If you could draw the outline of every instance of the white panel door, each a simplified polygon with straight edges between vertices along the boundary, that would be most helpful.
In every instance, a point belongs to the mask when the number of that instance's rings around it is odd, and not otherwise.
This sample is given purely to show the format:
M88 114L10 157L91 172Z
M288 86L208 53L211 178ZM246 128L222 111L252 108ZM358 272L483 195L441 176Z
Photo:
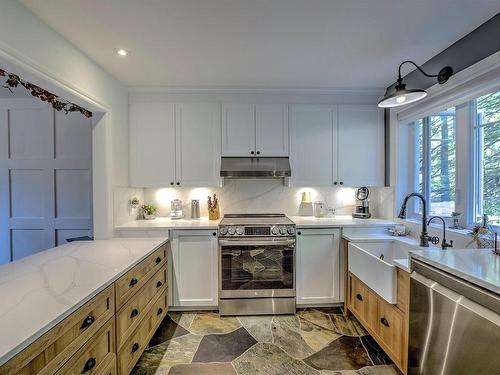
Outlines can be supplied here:
M288 114L288 105L284 104L256 104L256 154L262 156L288 156L289 137Z
M211 103L186 103L184 104L176 104L175 116L176 120L176 184L183 186L220 186L221 133L220 114L220 105Z
M384 148L384 132L383 111L376 106L366 105L339 105L338 140L339 147L338 158L338 175L339 183L342 182L344 186L356 187L357 186L384 186L384 165L385 161Z
M175 230L172 235L171 250L173 267L172 272L172 280L173 284L170 289L173 294L173 306L179 307L218 306L218 264L217 260L218 252L218 245L216 232L212 230Z
M297 229L296 285L297 299L296 297L297 304L306 305L323 304L340 303L340 285L341 281L340 268L340 230L336 229Z
M290 149L291 179L294 186L330 186L334 183L337 173L337 160L336 162L337 148L336 128L337 122L337 106L310 105L293 105L290 109Z
M92 236L91 120L78 113L68 113L56 112L48 105L33 99L0 99L0 264L21 258L66 242L67 237Z
M130 182L131 186L140 187L163 187L174 185L175 181L175 136L174 105L170 103L130 103Z
M255 154L255 106L252 104L222 104L222 156L251 156Z

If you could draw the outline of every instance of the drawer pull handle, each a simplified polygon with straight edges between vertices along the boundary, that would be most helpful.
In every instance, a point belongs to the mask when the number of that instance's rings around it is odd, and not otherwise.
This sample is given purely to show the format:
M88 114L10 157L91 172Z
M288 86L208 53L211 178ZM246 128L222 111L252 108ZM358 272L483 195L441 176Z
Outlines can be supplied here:
M138 280L136 278L132 278L130 282L129 286L133 286L137 284L138 282Z
M156 285L157 289L158 288L162 286L162 282L160 281L158 281Z
M385 317L382 317L381 320L380 320L383 325L387 327L390 327L389 323Z
M95 321L95 317L91 315L88 315L83 321L80 327L81 330L90 327Z
M358 293L356 296L356 297L359 301L363 301L363 299L362 295Z
M155 261L157 265L158 264L161 262L161 259L162 261L161 257L157 257Z
M131 349L131 353L132 353L136 352L139 348L139 344L138 343L134 343Z
M95 367L96 363L96 358L92 357L86 361L86 362L82 370L81 374L83 374L91 370L91 369Z
M159 308L157 312L157 315L161 315L163 313L163 309L161 308Z
M130 317L132 319L138 315L139 313L139 311L138 310L134 308L131 312Z

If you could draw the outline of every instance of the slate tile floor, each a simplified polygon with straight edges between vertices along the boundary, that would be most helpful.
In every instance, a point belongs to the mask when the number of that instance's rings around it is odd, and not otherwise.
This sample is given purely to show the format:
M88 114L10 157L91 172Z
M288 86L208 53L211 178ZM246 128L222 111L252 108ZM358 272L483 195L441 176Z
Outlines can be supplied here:
M133 371L133 375L312 375L398 375L399 373L388 357L355 319L344 317L340 308L331 309L309 309L299 310L295 316L271 316L221 317L214 312L194 313L182 313L170 312L157 331Z

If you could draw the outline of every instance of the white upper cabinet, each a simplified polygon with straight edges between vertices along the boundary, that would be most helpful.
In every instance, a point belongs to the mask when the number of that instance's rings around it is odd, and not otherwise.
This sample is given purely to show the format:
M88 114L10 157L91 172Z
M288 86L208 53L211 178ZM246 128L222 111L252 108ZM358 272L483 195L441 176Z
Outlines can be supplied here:
M221 138L220 109L219 104L209 103L185 103L176 105L176 184L182 186L220 186L220 178Z
M384 165L385 161L384 148L384 132L383 111L376 106L368 105L339 105L338 128L338 181L345 186L384 186Z
M237 156L241 157L250 156L288 156L288 106L281 104L237 104L224 104L222 107L222 156Z
M136 187L162 187L169 186L175 182L175 138L174 105L170 103L147 103L139 102L130 104L130 185Z
M337 303L341 301L340 245L340 231L337 229L297 229L297 242L296 251L297 255L296 264L297 276L296 274L297 297L297 304L302 305L310 305L330 303Z
M256 126L255 130L256 144L256 153L261 156L288 156L289 137L288 110L288 105L276 104L258 104L256 107Z
M313 105L295 105L290 107L290 148L291 178L294 186L330 186L334 183L337 172L336 150L337 142L337 110L336 106Z
M250 104L224 104L222 107L223 118L222 123L222 156L252 156L251 152L255 152L255 114L254 105Z

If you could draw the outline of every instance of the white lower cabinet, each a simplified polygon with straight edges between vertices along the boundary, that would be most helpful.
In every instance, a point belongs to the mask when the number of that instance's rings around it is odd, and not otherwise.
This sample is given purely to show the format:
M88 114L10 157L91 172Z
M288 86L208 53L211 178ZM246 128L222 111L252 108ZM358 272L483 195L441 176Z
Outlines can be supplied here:
M296 301L298 305L307 305L328 304L341 302L340 289L340 284L341 280L340 275L340 229L297 229L296 262Z
M171 259L170 292L172 296L171 305L175 307L187 307L218 306L218 242L215 230L195 230L187 229L185 230L176 230L171 232Z

